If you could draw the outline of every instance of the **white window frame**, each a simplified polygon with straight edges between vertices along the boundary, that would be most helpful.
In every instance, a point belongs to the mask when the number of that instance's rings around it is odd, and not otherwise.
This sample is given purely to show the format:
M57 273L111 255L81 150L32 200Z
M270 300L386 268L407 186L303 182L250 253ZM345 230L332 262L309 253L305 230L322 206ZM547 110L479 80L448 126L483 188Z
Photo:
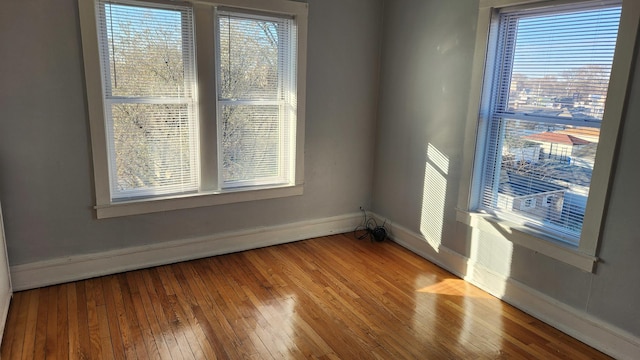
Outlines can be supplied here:
M484 148L487 121L486 117L487 107L482 101L482 93L488 85L484 81L488 52L495 47L489 36L489 30L500 8L516 6L543 7L583 2L586 0L554 0L550 1L532 0L480 0L475 50L473 60L471 85L465 133L464 154L458 203L457 220L470 226L472 231L477 230L486 232L590 272L594 271L597 260L596 253L602 232L607 201L609 195L616 154L617 141L626 110L625 104L627 99L640 14L640 3L636 0L623 0L618 35L601 129L600 136L580 241L577 247L558 241L544 232L533 229L477 211L479 203L480 179L479 171L482 167L482 158L476 155L476 148Z
M288 70L278 74L282 76L278 81L278 99L274 100L242 99L232 99L224 98L220 92L220 85L218 81L216 98L218 109L218 135L223 132L223 122L219 120L222 116L220 109L226 105L243 105L248 106L275 105L279 107L280 127L287 128L285 112L288 106L295 102L295 95L289 95L289 90L295 86L295 80L291 71L295 66L293 56L296 52L291 49L287 49L279 56L280 66ZM280 136L279 160L280 166L278 175L269 178L225 181L223 175L223 159L222 138L218 136L218 162L219 166L218 177L218 184L221 189L232 189L242 187L281 184L285 184L294 170L289 166L282 165L291 165L290 159L295 149L291 149L290 145L294 145L295 141L289 141L287 133L281 131ZM288 18L288 16L259 14L233 9L223 8L218 10L214 13L215 19L216 49L220 49L220 42L221 38L218 33L220 24L220 14L228 13L238 15L242 14L253 19L260 19L268 21L278 21ZM221 54L217 53L216 61L217 80L221 79L219 58ZM292 32L288 32L286 42L290 43L297 37ZM285 36L282 32L279 37Z
M194 19L197 75L198 122L200 138L200 189L197 193L129 200L112 201L110 190L104 99L102 92L102 80L98 40L97 19L94 0L78 0L85 72L86 89L92 149L96 202L95 206L97 218L107 218L197 207L302 195L304 180L304 143L305 121L307 30L308 22L308 4L285 0L190 0L182 2L193 7ZM214 12L217 6L289 16L295 19L297 30L296 72L297 98L297 113L294 133L295 147L292 164L296 168L292 183L276 185L260 185L223 189L219 186L217 133L215 33ZM151 3L155 0L143 0Z

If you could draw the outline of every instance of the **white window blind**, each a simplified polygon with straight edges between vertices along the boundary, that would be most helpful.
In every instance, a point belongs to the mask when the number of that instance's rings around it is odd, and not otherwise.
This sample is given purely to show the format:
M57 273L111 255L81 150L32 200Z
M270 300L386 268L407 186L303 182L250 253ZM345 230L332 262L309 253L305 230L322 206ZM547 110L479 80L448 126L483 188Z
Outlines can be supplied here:
M217 91L219 173L221 188L229 188L244 186L293 183L296 115L296 27L293 18L251 13L222 8L217 10L217 36L218 82Z
M187 7L132 1L97 1L98 32L101 62L111 193L112 200L190 192L199 189L198 141L194 92L195 84L193 18L191 9Z
M491 91L486 100L489 104L486 146L480 150L484 160L479 208L502 217L545 231L556 238L577 246L580 237L603 115L621 10L620 3L599 1L535 9L502 10L493 30L498 32L494 56L490 56L487 81L491 81Z

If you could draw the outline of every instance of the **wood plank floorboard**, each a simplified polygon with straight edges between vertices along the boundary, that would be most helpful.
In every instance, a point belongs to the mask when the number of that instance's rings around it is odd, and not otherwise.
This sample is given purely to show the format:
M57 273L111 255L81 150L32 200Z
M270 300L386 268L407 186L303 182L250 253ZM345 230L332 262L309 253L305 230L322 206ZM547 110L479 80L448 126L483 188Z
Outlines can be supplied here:
M392 242L373 243L342 234L108 276L16 293L11 303L0 354L2 359L398 359L605 359L609 357L495 298Z

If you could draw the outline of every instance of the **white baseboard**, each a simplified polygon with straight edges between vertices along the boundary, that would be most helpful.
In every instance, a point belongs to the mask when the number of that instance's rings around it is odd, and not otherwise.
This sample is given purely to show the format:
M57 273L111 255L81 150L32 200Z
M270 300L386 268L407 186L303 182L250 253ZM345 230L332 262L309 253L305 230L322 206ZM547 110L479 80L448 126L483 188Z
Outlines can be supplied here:
M252 249L317 237L352 231L361 221L361 213L345 215L286 224L218 234L209 236L173 241L90 254L67 257L19 265L11 266L11 276L14 291L24 290L138 269Z
M390 231L390 236L395 242L450 272L538 319L595 348L617 359L637 359L640 352L640 338L624 330L607 323L583 311L573 308L515 280L497 273L446 247L440 246L437 251L431 247L423 236L399 225L392 225ZM380 224L385 219L378 215L372 214Z

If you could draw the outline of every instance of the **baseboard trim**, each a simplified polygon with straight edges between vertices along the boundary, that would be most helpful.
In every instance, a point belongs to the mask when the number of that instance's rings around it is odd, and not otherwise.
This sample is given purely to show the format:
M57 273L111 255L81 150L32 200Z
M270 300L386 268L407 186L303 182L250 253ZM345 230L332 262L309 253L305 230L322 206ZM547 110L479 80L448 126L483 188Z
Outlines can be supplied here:
M229 232L207 236L115 250L97 253L60 258L25 264L10 266L13 291L19 291L133 270L241 251L351 231L360 223L362 214L358 213L344 215L298 222L282 225L263 227L246 230Z
M390 236L394 242L421 256L446 270L523 311L581 341L617 359L636 359L640 351L640 338L624 330L603 321L586 312L571 307L517 281L497 273L446 247L441 246L435 251L423 236L413 231L398 225L391 225L390 230ZM376 214L371 214L381 224L386 219Z

